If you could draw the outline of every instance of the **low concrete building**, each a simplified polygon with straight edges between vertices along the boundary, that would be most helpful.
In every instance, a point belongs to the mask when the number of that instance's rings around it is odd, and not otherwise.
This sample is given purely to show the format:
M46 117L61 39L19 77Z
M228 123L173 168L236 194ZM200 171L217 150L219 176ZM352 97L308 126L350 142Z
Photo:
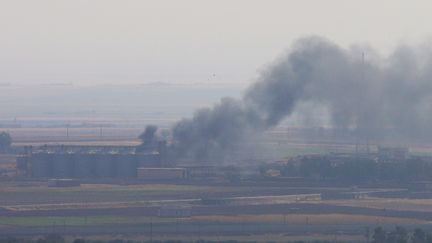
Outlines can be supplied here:
M186 169L182 168L138 168L137 171L137 176L139 179L154 180L171 180L182 179L186 178Z

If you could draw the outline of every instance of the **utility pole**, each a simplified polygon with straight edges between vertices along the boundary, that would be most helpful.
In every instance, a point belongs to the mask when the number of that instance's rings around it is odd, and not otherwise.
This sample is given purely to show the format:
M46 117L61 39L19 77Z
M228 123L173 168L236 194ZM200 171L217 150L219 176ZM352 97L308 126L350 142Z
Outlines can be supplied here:
M153 234L152 236L153 232L152 217L150 219L150 243L154 242L153 241Z
M370 229L368 225L366 228L365 239L366 237L366 243L369 243L370 241Z
M201 224L198 224L198 241L202 240L201 239Z
M365 82L365 54L366 53L362 52L362 82ZM369 148L369 132L371 131L366 131L366 138L365 136L366 142L366 152L369 156L370 149ZM367 110L365 115L366 117L366 123L369 123L369 110ZM368 125L367 127L369 127Z
M360 127L362 119L360 116L361 112L360 105L361 101L359 100L358 99L357 116L357 121L355 135L355 149L356 157L358 157L360 152L366 152L368 155L370 151L369 148L369 134L368 126L364 124L362 124L366 127L363 129L364 134L364 138L361 134ZM360 82L364 83L365 81L365 54L366 53L362 52L361 57L361 73ZM363 122L367 124L368 123L368 110L366 110L364 116L364 120ZM364 139L365 141L362 140Z

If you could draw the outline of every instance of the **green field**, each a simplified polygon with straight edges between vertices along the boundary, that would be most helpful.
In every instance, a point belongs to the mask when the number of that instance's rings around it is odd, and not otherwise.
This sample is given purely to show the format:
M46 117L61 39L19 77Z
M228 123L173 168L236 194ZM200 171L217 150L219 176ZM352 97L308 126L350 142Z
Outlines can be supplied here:
M97 225L105 225L128 224L134 224L157 223L172 223L177 222L180 220L187 220L185 219L165 218L137 216L138 217L116 216L97 216L81 217L69 216L67 217L0 217L0 225L17 226L39 227L50 226L74 226Z
M159 184L133 185L121 186L123 185L101 184L83 184L79 187L61 187L63 188L55 187L47 187L46 185L36 186L32 186L18 187L10 184L5 186L0 186L0 193L5 193L9 192L18 193L42 193L46 192L53 193L106 193L115 194L119 193L123 194L132 193L142 193L154 195L167 194L179 193L184 192L190 192L205 191L210 188L205 186L187 185Z
M108 202L124 202L148 200L154 200L168 198L188 198L195 197L201 193L216 192L224 192L233 190L233 188L189 185L156 184L136 185L119 185L97 184L83 184L79 187L59 188L48 187L45 182L38 185L16 186L9 184L0 186L0 196L2 199L0 206L24 205L31 204L50 204L73 203Z

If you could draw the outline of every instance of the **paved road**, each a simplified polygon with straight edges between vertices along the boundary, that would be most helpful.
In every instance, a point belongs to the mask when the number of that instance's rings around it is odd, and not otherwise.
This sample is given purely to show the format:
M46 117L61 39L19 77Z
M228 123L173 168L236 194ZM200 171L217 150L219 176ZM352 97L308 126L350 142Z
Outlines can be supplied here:
M432 220L432 212L411 211L391 210L344 206L338 206L325 204L305 203L291 203L289 204L259 205L221 205L199 206L192 206L192 215L198 216L203 215L227 215L250 214L254 215L261 214L279 214L302 213L318 214L339 213L358 215L381 216L408 218L413 218L425 220ZM103 215L124 216L158 216L159 207L130 207L126 208L98 209L73 209L51 210L12 211L6 210L0 210L0 216L88 216L99 216Z

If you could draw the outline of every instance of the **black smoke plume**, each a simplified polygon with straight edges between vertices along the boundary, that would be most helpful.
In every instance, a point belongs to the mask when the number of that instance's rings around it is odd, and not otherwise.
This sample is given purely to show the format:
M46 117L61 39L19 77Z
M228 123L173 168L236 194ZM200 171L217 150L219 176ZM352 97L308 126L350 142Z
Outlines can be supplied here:
M160 140L160 139L157 134L158 127L154 125L147 125L143 133L138 136L140 137L138 137L141 141L141 143L139 147L138 145L137 151L141 152L147 150L154 149L154 148Z
M404 46L397 48L389 57L382 57L370 48L362 48L354 47L345 49L321 37L310 37L298 40L287 53L265 68L256 82L247 89L242 99L224 98L213 107L198 110L192 118L183 119L174 125L172 131L172 147L178 155L195 159L205 159L209 158L224 159L241 143L256 134L278 125L282 120L290 116L300 104L305 102L326 108L334 128L355 128L361 136L375 139L390 136L394 139L426 139L432 135L432 50L426 46L419 48ZM367 56L363 59L363 51Z

